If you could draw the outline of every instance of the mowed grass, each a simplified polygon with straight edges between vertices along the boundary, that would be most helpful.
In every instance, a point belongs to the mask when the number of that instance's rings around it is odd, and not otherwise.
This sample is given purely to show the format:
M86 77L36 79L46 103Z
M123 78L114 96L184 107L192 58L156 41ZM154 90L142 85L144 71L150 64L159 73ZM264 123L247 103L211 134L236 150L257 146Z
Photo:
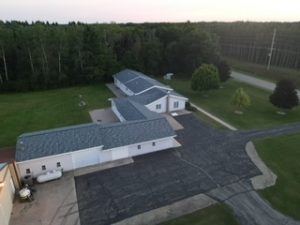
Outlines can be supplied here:
M300 89L300 70L286 68L278 67L271 66L269 70L268 70L266 65L258 64L251 63L234 59L227 59L232 68L236 70L241 71L248 73L249 73L249 75L255 76L259 78L271 81L276 82L282 79L289 79L295 82L296 86Z
M161 224L159 225L238 225L238 224L231 213L230 210L223 205L219 204L212 206L209 207L195 212L178 218L172 220Z
M300 156L300 134L295 134L297 135L292 135L266 139L255 141L255 145L257 150L259 154L262 159L271 170L278 176L277 181L275 186L266 189L260 192L261 195L270 202L272 206L285 214L290 216L296 219L296 220L300 220L300 166L299 162Z
M110 107L109 97L112 97L112 93L104 85L98 85L78 87L69 88L38 92L10 94L0 94L0 147L11 146L15 145L17 136L25 132L37 131L40 130L65 126L83 123L91 122L88 111L94 109L106 107ZM82 99L88 104L82 107L78 105L80 100L79 95L82 95Z
M177 91L190 99L190 101L201 107L232 125L240 129L248 129L269 127L283 124L296 122L300 121L300 107L297 107L290 111L285 115L280 115L277 113L278 109L273 106L269 101L270 92L263 90L232 80L230 80L222 84L222 88L201 93L192 91L190 87L190 81L185 79L173 79L167 83ZM231 99L236 89L242 87L249 95L251 99L251 106L248 108L243 110L244 114L240 115L234 113L234 108L231 104Z

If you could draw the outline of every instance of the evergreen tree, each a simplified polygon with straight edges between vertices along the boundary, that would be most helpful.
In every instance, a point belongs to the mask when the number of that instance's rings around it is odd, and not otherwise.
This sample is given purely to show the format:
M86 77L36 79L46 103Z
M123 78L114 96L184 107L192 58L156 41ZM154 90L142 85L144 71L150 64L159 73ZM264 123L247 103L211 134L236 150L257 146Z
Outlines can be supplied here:
M191 82L191 86L192 90L197 91L204 91L212 89L215 89L219 87L220 81L218 71L216 67L214 65L210 64L203 64L197 69L195 71L192 76Z
M277 84L275 89L269 99L272 104L277 107L281 109L291 109L299 104L299 98L298 100L297 92L295 86L292 81L283 79L285 80L280 80Z
M221 82L223 82L227 81L230 77L231 69L229 65L226 60L221 60L217 63L217 67L218 69Z
M235 92L231 100L231 104L236 107L238 111L242 109L243 107L247 107L250 106L251 102L249 95L242 89L244 88L238 88Z

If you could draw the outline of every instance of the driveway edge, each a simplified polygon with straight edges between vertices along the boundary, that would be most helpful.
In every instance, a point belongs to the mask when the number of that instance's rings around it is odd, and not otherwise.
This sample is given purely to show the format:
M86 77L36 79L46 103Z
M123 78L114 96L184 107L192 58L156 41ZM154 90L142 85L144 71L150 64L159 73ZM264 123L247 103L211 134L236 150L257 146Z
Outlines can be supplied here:
M259 156L253 143L251 141L246 144L246 151L248 155L252 161L258 168L262 173L262 175L259 175L255 177L251 178L251 182L255 190L259 190L264 189L271 186L276 185L277 175L272 172L265 164Z
M202 209L210 206L218 202L208 196L204 194L200 194L178 201L172 204L155 209L130 217L118 222L111 224L114 225L153 225L161 223L176 218L180 217L184 215L189 214L201 209Z

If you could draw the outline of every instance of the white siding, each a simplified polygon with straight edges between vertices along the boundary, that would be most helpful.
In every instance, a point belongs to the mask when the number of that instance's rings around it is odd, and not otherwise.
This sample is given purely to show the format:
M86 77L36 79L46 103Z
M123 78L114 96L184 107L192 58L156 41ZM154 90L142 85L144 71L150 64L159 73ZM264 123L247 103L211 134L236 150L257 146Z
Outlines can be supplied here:
M13 205L14 192L14 188L11 185L11 175L9 170L7 166L6 168L3 168L0 172L0 180L4 182L4 186L0 188L0 225L8 225L9 223L10 218Z
M171 96L169 96L169 108L168 106L169 112L183 110L185 109L185 106L186 100L185 100ZM175 102L178 102L178 108L175 108L174 105Z
M162 150L167 149L173 148L174 147L174 143L173 138L167 138L165 139L160 139L142 143L129 146L128 147L129 155L131 156L135 156L145 154ZM138 147L139 144L141 147L142 148L138 149L137 145ZM154 147L153 144L153 143L155 143Z
M158 113L165 113L167 110L167 97L163 97L163 98L157 100L145 106L150 110ZM161 108L160 109L156 109L156 105L157 105L160 104L161 106Z
M122 122L126 121L121 114L120 114L115 105L113 101L112 104L112 110L114 113L118 118L121 122Z
M19 168L21 177L23 177L27 175L26 173L26 169L30 169L32 177L36 177L46 171L57 169L57 162L60 162L61 166L62 167L64 171L68 171L73 170L73 165L71 153L68 154L56 155L55 156L47 157L40 158L21 162L17 162L17 164ZM46 166L46 170L42 170L42 169L43 164L44 165Z
M134 93L128 89L125 85L118 80L117 79L113 79L116 81L114 81L115 85L119 88L126 94L129 96L135 95L134 94Z
M97 148L92 148L84 150L72 152L73 168L76 169L84 167L93 165L101 163L100 162L100 153L102 148L100 147L95 147Z

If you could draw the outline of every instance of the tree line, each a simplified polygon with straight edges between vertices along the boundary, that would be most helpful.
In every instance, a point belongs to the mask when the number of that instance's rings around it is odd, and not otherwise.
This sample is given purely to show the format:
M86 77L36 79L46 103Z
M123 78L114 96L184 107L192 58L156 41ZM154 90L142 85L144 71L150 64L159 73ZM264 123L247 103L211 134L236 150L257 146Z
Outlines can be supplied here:
M285 67L297 69L300 69L300 22L287 23L271 22L267 23L251 22L236 22L232 23L200 23L199 26L206 30L213 32L219 37L221 51L224 56L255 63L264 64L268 63L272 40L275 28L276 32L271 60L271 66Z
M217 63L221 60L219 52L218 39L216 35L190 23L174 24L86 24L73 22L65 25L52 24L40 22L29 24L25 22L0 22L0 91L24 91L54 88L98 82L106 82L112 80L112 75L121 69L128 68L138 70L151 75L163 75L169 72L184 74L191 74L201 63Z

